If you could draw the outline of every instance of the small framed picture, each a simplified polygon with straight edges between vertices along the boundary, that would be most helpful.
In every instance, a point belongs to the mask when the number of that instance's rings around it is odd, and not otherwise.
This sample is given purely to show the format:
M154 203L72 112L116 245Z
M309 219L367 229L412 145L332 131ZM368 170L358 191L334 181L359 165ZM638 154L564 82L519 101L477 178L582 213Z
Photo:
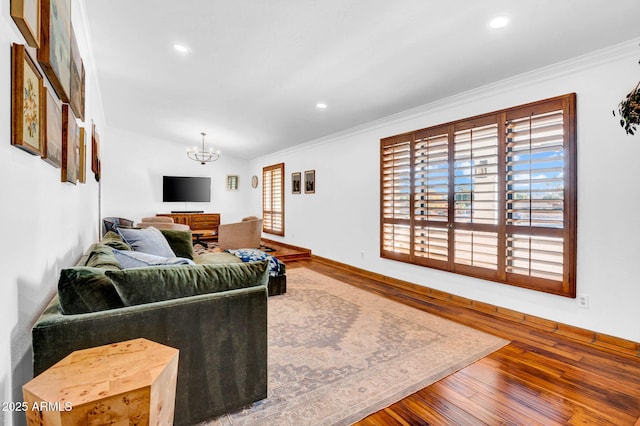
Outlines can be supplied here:
M62 158L61 181L76 184L78 178L79 164L78 166L79 156L80 130L69 104L63 104L62 109Z
M309 170L304 172L304 177L305 193L315 193L315 170Z
M40 24L41 2L40 0L11 0L11 6L10 13L13 19L20 30L26 41L29 46L36 48L40 47Z
M301 173L299 172L296 172L292 173L291 178L292 194L301 194Z
M40 11L40 20L41 30L40 46L37 51L37 58L55 91L62 102L69 102L70 98L71 64L71 0L41 0Z
M230 191L237 191L239 188L239 176L237 175L227 175L226 179L227 185L227 190Z
M71 57L70 80L70 87L69 102L73 110L74 114L79 120L84 121L85 115L85 71L82 59L80 55L75 34L72 26L71 33Z
M43 123L44 138L42 159L57 168L61 168L62 160L62 110L55 97L50 90L44 88L46 101L42 119Z
M79 155L78 168L78 181L81 183L86 183L86 151L85 130L83 127L79 127L79 146L78 151Z
M91 158L91 169L97 182L101 181L100 180L100 138L96 128L95 124L92 119L92 138L91 143L92 147Z
M42 120L44 104L46 102L43 83L43 77L23 45L13 44L12 51L12 93L11 97L12 105L12 132L11 144L34 155L41 155L43 150L43 125Z

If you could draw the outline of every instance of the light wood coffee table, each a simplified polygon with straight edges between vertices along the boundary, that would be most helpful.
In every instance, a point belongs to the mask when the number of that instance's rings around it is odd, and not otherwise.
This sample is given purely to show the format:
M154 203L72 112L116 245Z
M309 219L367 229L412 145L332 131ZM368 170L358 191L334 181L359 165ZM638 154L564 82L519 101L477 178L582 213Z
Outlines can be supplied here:
M23 391L28 425L75 425L138 424L173 425L179 350L141 338L113 344L76 351L66 357L23 386Z

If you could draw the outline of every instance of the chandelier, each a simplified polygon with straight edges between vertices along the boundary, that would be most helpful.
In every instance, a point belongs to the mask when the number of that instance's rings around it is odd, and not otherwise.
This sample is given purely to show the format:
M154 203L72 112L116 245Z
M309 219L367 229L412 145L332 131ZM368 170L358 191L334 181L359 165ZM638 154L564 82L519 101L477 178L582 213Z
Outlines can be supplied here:
M190 159L197 161L204 165L209 162L213 162L219 159L221 155L219 149L214 152L214 148L210 148L205 151L204 140L206 133L202 132L202 148L201 152L197 147L190 148L187 150L187 154Z

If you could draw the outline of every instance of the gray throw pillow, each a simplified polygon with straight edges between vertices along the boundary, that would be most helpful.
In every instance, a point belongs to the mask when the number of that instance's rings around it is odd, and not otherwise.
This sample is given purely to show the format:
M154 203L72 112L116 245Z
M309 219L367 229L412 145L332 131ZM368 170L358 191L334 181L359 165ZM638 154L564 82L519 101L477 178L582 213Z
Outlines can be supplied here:
M113 253L119 264L120 268L125 269L151 266L189 264L196 264L191 260L186 258L176 257L168 258L147 253L127 250L121 250L113 249Z
M147 227L149 228L133 229L118 228L118 232L126 243L135 251L147 253L168 258L172 257L176 257L167 240L161 232L156 227Z

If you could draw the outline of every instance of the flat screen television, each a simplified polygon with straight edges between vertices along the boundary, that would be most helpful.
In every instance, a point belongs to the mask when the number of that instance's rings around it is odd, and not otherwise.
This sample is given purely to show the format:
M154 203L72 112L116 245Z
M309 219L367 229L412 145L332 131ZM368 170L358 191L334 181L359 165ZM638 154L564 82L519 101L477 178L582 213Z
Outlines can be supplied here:
M163 176L163 202L211 202L211 177L195 177L173 176Z

